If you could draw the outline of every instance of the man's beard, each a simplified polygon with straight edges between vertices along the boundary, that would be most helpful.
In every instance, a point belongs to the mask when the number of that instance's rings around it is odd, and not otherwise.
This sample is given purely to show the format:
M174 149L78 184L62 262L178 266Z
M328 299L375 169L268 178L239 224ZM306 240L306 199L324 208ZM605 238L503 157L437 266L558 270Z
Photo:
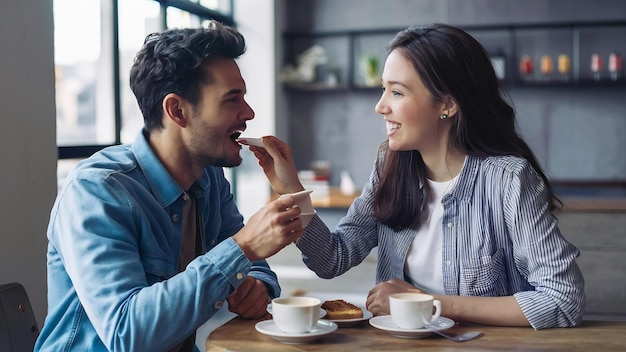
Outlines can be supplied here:
M211 147L205 141L206 138L212 138L212 136L206 137L196 132L192 138L192 145L193 145L191 149L196 151L195 160L205 167L211 166L222 167L227 167L229 168L239 166L242 162L242 156L238 153L230 157L227 155L208 155L211 154L207 152L203 153L198 151L206 150Z
M239 160L235 160L223 158L220 158L214 161L214 162L210 164L214 166L225 167L235 167L241 165L242 160L239 156Z
M230 168L239 166L242 162L242 158L238 154L238 156L235 161L231 158L226 158L222 157L215 159L208 160L208 162L204 164L206 165L210 165L219 167L223 167Z

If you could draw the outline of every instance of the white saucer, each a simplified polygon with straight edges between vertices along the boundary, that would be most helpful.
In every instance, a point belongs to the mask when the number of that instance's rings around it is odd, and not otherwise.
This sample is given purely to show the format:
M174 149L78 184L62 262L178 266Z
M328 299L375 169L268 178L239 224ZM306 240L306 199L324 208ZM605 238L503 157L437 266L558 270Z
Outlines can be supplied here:
M317 339L324 335L334 332L338 328L337 324L331 321L321 319L317 324L312 331L304 333L287 333L279 329L275 324L273 320L267 320L259 322L254 326L256 330L261 333L267 335L280 342L286 344L303 344Z
M445 317L439 317L425 328L415 329L404 329L397 326L393 321L390 315L386 315L384 316L377 316L370 319L369 322L373 327L386 331L394 336L402 338L422 338L431 335L433 331L441 331L449 329L455 325L454 321Z
M340 327L349 327L354 326L358 324L363 321L368 320L373 317L373 314L369 311L363 307L360 307L363 312L363 317L361 318L347 319L329 319L334 322Z
M264 149L264 145L261 138L252 138L242 137L235 140L239 143L251 146L263 147Z

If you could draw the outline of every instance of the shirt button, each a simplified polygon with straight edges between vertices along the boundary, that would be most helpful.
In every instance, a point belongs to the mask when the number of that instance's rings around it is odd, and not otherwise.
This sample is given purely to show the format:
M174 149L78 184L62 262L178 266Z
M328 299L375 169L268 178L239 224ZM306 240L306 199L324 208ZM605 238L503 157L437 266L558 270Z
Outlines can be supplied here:
M452 264L451 263L450 261L446 261L446 265L448 266Z
M221 309L223 305L223 302L219 301L217 301L216 303L215 301L214 308L217 309Z
M179 215L177 214L172 214L171 218L173 222L178 222L179 220Z
M240 272L239 272L236 274L236 278L239 280L243 279L244 275Z
M183 196L183 200L186 201L190 200L189 199L189 195L185 193Z
M447 227L450 228L454 225L450 222L450 223L447 224Z

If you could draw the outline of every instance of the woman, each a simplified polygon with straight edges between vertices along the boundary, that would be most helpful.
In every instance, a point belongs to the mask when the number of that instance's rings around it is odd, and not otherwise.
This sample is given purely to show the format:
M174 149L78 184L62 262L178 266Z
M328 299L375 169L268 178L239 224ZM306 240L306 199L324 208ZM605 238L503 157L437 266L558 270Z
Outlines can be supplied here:
M442 23L425 27L412 27L399 32L391 42L382 77L383 94L374 109L385 118L388 138L381 146L370 180L332 234L317 216L306 229L297 244L308 267L324 279L336 277L362 262L374 247L378 247L377 284L368 294L367 308L376 315L389 313L388 295L395 292L416 291L433 294L442 304L442 315L458 321L503 326L531 326L536 329L575 326L581 321L585 305L584 280L575 260L580 251L562 237L553 214L560 206L547 178L529 147L517 133L514 110L501 96L497 79L485 50L472 36L457 28ZM289 148L274 137L264 137L266 148L252 148L275 191L285 193L301 190ZM271 172L275 163L284 164L285 176Z

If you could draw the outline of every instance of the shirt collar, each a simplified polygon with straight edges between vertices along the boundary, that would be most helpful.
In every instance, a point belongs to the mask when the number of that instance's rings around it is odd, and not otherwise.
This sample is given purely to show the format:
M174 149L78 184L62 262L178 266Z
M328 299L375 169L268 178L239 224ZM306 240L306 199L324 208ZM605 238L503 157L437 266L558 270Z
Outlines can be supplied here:
M174 202L186 192L182 188L169 173L155 154L148 142L145 132L142 130L137 135L131 149L152 191L159 203L163 206L168 206ZM199 186L203 190L207 189L209 185L208 175L205 171L201 177L192 185L191 190ZM195 191L194 193L203 193Z

